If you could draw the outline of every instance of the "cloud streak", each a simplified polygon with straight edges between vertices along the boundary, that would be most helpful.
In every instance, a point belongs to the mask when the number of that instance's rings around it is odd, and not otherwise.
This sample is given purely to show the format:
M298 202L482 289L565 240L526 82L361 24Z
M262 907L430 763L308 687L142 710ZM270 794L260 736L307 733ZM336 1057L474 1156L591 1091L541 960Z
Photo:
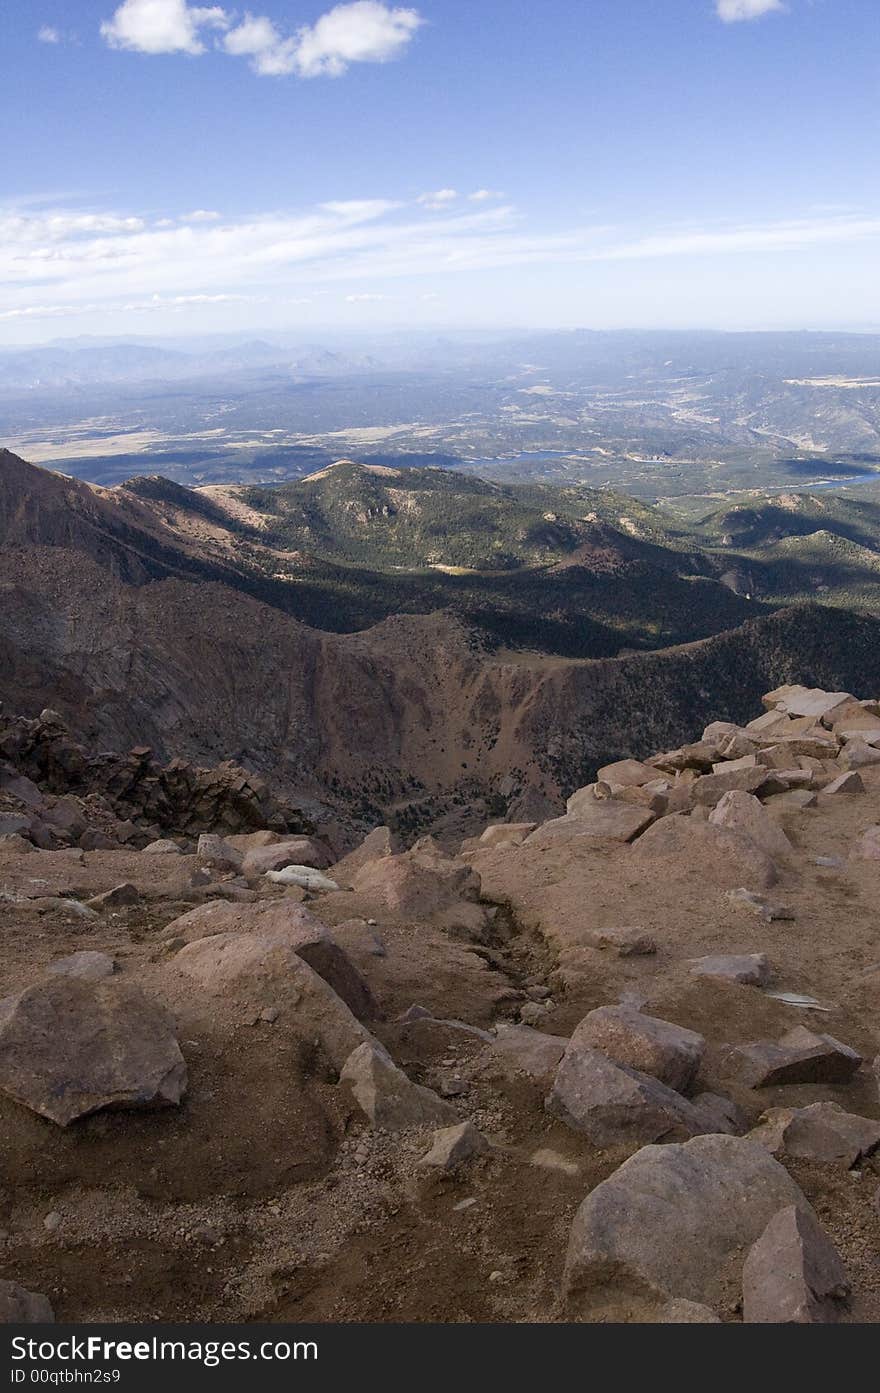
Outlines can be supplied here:
M177 312L189 306L308 296L320 285L338 284L349 304L365 303L386 292L387 282L414 277L416 293L444 276L528 266L719 258L804 252L816 246L852 246L880 241L880 214L828 214L759 224L666 228L636 237L609 226L588 226L550 232L532 229L511 205L461 202L437 219L425 205L378 198L327 202L309 210L230 219L208 209L158 219L118 210L0 209L0 317L10 320L101 312L118 314L150 309Z
M719 18L725 23L743 22L758 19L769 13L784 11L785 7L781 0L716 0L716 10Z
M220 6L195 6L184 0L124 0L109 19L100 24L101 35L110 47L149 55L180 54L195 58L205 53L213 36L214 46L229 56L246 59L251 70L259 76L282 77L295 74L301 78L340 77L357 63L385 63L400 57L425 21L415 8L389 6L377 0L356 0L334 6L310 25L303 25L292 34L284 34L271 18L246 12L243 17Z

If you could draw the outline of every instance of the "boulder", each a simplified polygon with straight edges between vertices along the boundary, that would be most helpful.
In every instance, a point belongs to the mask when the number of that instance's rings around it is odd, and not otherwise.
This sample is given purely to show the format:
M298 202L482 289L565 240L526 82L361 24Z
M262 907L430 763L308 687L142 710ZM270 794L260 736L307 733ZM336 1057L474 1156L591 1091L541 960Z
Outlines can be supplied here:
M835 795L839 794L858 795L865 793L865 785L860 775L854 770L842 774L824 786L823 795Z
M842 1162L850 1168L864 1157L873 1154L880 1146L880 1122L847 1112L834 1102L826 1101L799 1108L772 1108L763 1114L758 1125L749 1135L777 1156L800 1158L821 1162Z
M54 960L46 970L51 975L67 976L96 981L110 976L114 973L116 966L114 959L106 953L90 950L81 950L70 955Z
M693 769L702 772L710 772L718 754L718 746L713 742L703 740L667 753L656 755L647 761L654 769L658 769L671 773L677 773L687 769Z
M194 941L179 951L169 965L169 973L188 982L189 992L193 981L237 1021L250 1023L266 1018L265 1011L274 1012L273 1019L308 1045L319 1041L332 1065L338 1070L356 1047L372 1038L334 989L305 962L294 947L272 937L255 934L220 934Z
M479 844L483 847L492 848L518 846L535 830L536 824L532 822L495 824L484 829L479 839Z
M694 1081L705 1053L706 1042L699 1034L666 1021L644 1014L632 1006L623 1004L600 1007L590 1012L578 1025L571 1038L569 1049L591 1048L600 1051L616 1063L650 1075L678 1092L685 1092Z
M838 758L839 765L845 770L855 770L880 763L880 750L869 744L864 739L856 738L848 741L845 745Z
M421 1158L419 1164L428 1167L434 1167L451 1172L464 1162L476 1155L487 1154L491 1149L485 1137L469 1120L434 1132L432 1148Z
M792 1204L775 1214L747 1254L742 1273L743 1319L744 1323L828 1323L839 1319L851 1286L840 1255L811 1212Z
M761 890L772 886L777 878L776 868L771 858L751 841L726 828L691 817L667 817L656 823L641 835L632 854L642 860L650 860L657 868L657 873L678 881L691 882L702 893L707 883L722 889L745 886Z
M361 1109L374 1127L388 1131L398 1131L413 1127L456 1121L455 1109L429 1089L416 1085L394 1063L387 1051L373 1039L360 1044L346 1060L340 1074L340 1082L348 1085Z
M564 1293L570 1309L589 1299L591 1291L617 1285L650 1291L669 1298L681 1298L714 1307L725 1299L727 1270L744 1248L758 1239L774 1215L791 1204L809 1208L803 1194L781 1165L760 1145L745 1138L715 1134L698 1137L685 1143L643 1147L587 1195L576 1214L570 1234L563 1281Z
M134 906L140 902L141 896L137 888L130 883L124 882L107 891L90 898L85 902L88 908L98 912L119 908Z
M818 1083L840 1084L849 1082L862 1063L861 1055L828 1035L816 1034L804 1027L796 1027L775 1043L771 1041L759 1041L737 1048L729 1057L728 1063L747 1087L758 1088L785 1084Z
M250 849L244 852L242 871L247 878L255 878L268 872L281 870L292 865L309 867L324 871L332 862L332 855L324 844L311 837L300 836L284 840L279 840L270 845Z
M810 689L800 685L787 684L765 695L762 699L762 704L767 708L795 717L808 717L818 721L826 718L838 708L843 708L856 699L851 694L844 692L827 692L819 688Z
M704 1091L691 1099L692 1105L703 1123L703 1131L707 1133L724 1133L732 1135L741 1135L747 1131L748 1123L742 1110L728 1097Z
M54 1322L54 1314L51 1304L45 1296L27 1290L14 1281L0 1279L0 1324L38 1324Z
M642 928L634 927L607 927L590 933L589 940L592 945L601 949L610 949L622 958L654 955L657 951L657 944L654 936Z
M753 794L734 790L723 795L709 815L710 823L727 829L753 842L757 847L773 857L784 857L792 852L792 846L786 835Z
M141 1107L179 1102L186 1088L186 1068L167 1012L133 984L107 979L94 981L80 976L51 976L0 1002L0 1088L21 1103L62 1126L99 1109Z
M227 872L240 873L243 863L243 858L240 852L219 835L202 833L199 837L196 854L199 865L221 873Z
M538 1031L526 1025L504 1025L498 1027L494 1038L478 1060L479 1071L489 1078L495 1077L512 1078L521 1075L544 1087L550 1086L568 1044L568 1038Z
M735 768L701 776L693 783L692 794L695 805L713 808L727 792L735 791L754 794L760 791L773 792L782 791L782 785L775 787L771 770L763 766L750 766L743 768Z
M769 982L771 975L768 960L763 953L733 955L710 955L694 960L690 969L691 976L705 976L747 985L764 986Z
M352 878L352 890L399 915L426 918L445 910L462 900L476 902L480 897L481 883L478 873L462 859L447 856L431 839L421 839L409 852L388 856L366 863Z
M358 847L333 865L333 878L342 887L349 888L356 873L367 863L394 854L398 848L391 830L385 825L373 829Z
M366 981L327 928L302 905L284 899L259 902L244 906L218 902L202 905L173 921L165 928L165 940L190 943L216 935L244 934L257 936L266 941L289 947L326 981L359 1019L369 1019L377 1015L377 1007Z
M181 855L181 850L178 844L173 840L166 838L162 838L148 844L142 848L141 855Z
M597 780L608 784L637 787L654 781L657 777L657 769L648 764L634 759L624 759L598 769ZM570 804L579 795L575 794L569 801L569 811L573 811Z
M297 886L309 891L324 893L339 891L339 884L316 869L303 865L290 864L279 870L267 871L264 877L275 884Z
M652 1076L612 1061L599 1050L580 1044L574 1037L566 1049L545 1104L547 1111L587 1137L594 1146L604 1148L621 1144L644 1144L672 1134L692 1136L703 1130L700 1119L687 1100Z
M654 821L654 816L651 810L640 805L610 798L598 799L585 790L581 790L569 799L569 812L566 816L545 822L524 840L523 846L538 849L574 841L591 840L604 840L627 843L633 840Z

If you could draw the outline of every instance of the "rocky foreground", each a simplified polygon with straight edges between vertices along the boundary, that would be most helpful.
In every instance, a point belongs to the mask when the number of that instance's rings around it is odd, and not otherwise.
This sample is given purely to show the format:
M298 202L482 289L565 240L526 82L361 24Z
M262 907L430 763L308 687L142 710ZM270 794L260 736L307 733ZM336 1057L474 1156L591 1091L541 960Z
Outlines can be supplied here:
M50 712L38 722L5 722L0 750L0 1138L2 1311L6 1320L506 1320L827 1322L880 1320L880 929L880 702L788 685L764 698L765 713L744 727L718 721L685 748L609 766L569 799L567 815L542 823L496 824L455 848L424 838L402 851L383 827L341 860L330 828L298 827L239 771L160 770L145 751L97 762L89 792L73 799L45 750L66 744Z

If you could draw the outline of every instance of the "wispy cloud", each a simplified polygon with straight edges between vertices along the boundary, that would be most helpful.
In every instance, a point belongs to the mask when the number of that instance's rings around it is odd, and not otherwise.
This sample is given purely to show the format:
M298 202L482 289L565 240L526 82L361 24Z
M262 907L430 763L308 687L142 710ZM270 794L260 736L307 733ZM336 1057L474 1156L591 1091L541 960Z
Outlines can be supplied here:
M440 211L448 207L458 199L459 195L457 190L450 188L445 188L432 192L426 192L418 196L416 201L425 208L436 211Z
M303 300L319 293L317 286L336 283L349 304L367 303L387 294L388 282L411 276L415 293L436 293L438 277L513 267L706 258L805 252L815 246L854 246L880 241L880 213L820 214L771 222L729 225L661 227L638 235L610 226L581 226L551 231L530 228L527 219L508 204L453 203L443 218L425 218L424 205L377 198L332 201L302 212L272 212L237 219L207 214L208 209L160 219L118 210L73 211L65 208L0 208L0 316L8 320L58 317L96 311L118 314L146 310L178 312L189 306L245 301Z
M99 30L109 46L150 55L167 54L204 55L213 32L215 46L228 55L247 59L250 69L260 76L339 77L356 63L385 63L400 57L424 21L416 9L389 6L377 0L355 0L334 6L311 25L303 25L291 34L284 34L270 17L248 13L241 16L220 6L195 6L184 0L123 0L110 18L102 23Z
M784 11L785 7L781 0L716 0L716 8L719 18L726 23L733 23L754 20L772 12Z
M37 32L37 38L39 42L51 45L59 45L62 41L62 37L61 33L56 27L48 25L42 25Z

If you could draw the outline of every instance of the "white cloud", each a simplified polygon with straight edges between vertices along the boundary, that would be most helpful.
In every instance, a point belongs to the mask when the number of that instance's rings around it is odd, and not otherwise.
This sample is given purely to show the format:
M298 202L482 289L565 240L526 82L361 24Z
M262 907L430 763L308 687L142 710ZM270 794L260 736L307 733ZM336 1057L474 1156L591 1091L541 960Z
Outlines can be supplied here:
M503 198L504 194L498 191L485 188L481 188L468 195L470 201L479 203L486 202Z
M628 235L616 227L576 226L552 232L528 229L524 218L507 205L451 207L443 218L427 218L413 208L378 198L330 202L305 211L263 213L245 217L190 221L149 220L124 210L71 210L64 207L0 207L0 317L22 321L84 314L121 315L141 307L178 313L188 306L223 305L229 297L274 305L318 296L321 286L338 285L341 303L375 303L376 288L407 277L418 278L413 294L437 292L439 278L511 267L550 266L584 267L592 263L645 262L678 257L685 266L698 259L764 255L772 258L820 247L870 247L880 242L880 212L816 215L758 224L661 227L650 233Z
M198 209L182 216L181 221L190 224L214 222L221 220L221 214L213 210Z
M244 56L250 58L250 68L260 76L281 76L291 74L296 69L297 38L284 38L271 20L265 17L254 17L248 13L240 24L225 35L221 43L226 52L233 56Z
M399 58L425 20L415 9L389 6L376 0L360 0L336 5L311 24L300 27L293 35L284 35L271 18L246 12L242 18L220 6L201 7L188 4L188 0L124 0L109 20L101 23L101 34L110 46L151 54L183 53L193 56L206 52L205 30L221 31L217 46L229 56L246 58L257 75L275 77L295 73L302 78L341 76L354 63L383 63Z
M62 41L62 36L59 30L53 26L48 25L44 25L37 31L37 37L40 42L52 45L59 45Z
M101 23L100 32L110 47L132 50L150 55L176 53L198 55L206 51L201 31L208 29L226 29L229 24L229 16L220 6L200 7L188 5L187 0L124 0L109 20Z
M445 188L432 192L427 192L418 196L416 202L430 210L439 211L448 207L458 199L458 191L451 188Z
M723 22L728 23L753 20L769 13L782 11L785 7L781 0L716 0L716 8L718 16Z
M340 4L319 18L313 26L301 28L297 36L296 67L302 77L342 75L353 62L387 62L400 56L424 21L416 10L409 8L391 8L375 0L354 0L354 3Z
M345 298L347 303L355 304L356 303L369 303L386 301L388 297L383 294L366 292L366 293L349 294Z

